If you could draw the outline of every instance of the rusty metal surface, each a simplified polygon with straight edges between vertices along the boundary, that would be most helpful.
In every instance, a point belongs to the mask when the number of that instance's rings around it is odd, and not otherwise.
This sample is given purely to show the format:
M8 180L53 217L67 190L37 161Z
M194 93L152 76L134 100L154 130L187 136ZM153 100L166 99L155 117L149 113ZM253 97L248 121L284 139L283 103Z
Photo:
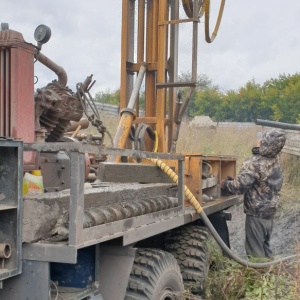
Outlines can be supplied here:
M32 54L34 51L34 50L33 46L29 44L24 42L24 40L23 35L19 32L12 30L0 30L0 47L14 47L19 48Z
M145 23L145 0L139 0L138 3L138 29L137 48L137 62L139 63L143 63L145 58L144 53L144 47L145 31L145 27L144 29ZM138 111L139 111L138 107L137 110Z
M55 142L59 140L67 130L70 125L70 121L79 121L83 115L83 109L81 103L76 94L75 94L68 88L63 86L56 81L54 81L43 88L37 89L37 93L35 97L35 114L37 119L36 122L36 130L39 130L41 127L46 129L46 141L51 142Z
M152 127L156 123L155 112L156 112L155 107L155 103L154 99L156 98L155 79L156 75L154 74L157 69L157 64L153 70L150 70L150 64L157 63L157 54L156 39L154 34L156 33L157 27L155 20L157 19L157 1L147 1L146 12L146 44L145 55L149 68L146 74L145 85L145 114L146 118L155 118Z
M41 63L54 72L58 77L58 81L62 86L66 87L67 83L68 80L66 71L60 66L58 65L50 59L40 52L38 52L35 56L36 59Z
M132 91L133 85L133 74L127 71L127 62L133 62L134 54L134 30L135 8L135 0L122 0L122 17L121 48L121 72L120 95L120 109L126 108L127 103Z
M89 127L90 123L87 119L81 119L81 120L77 122L73 121L70 122L70 126L66 128L68 129L65 129L69 132L75 131L78 127L79 126L81 126L80 130L87 129Z
M32 61L34 57L34 48L25 43L21 34L11 30L0 30L0 136L19 138L26 142L34 142L34 113L33 102L34 86L33 82L34 78L34 70ZM24 161L27 166L34 165L34 157L33 153L26 153L24 157Z
M152 127L157 132L158 146L158 152L168 152L171 148L174 126L173 118L174 104L176 97L176 88L190 86L192 92L195 85L197 72L197 57L198 29L199 17L197 12L202 3L201 1L189 1L188 6L192 12L195 11L194 15L187 20L179 20L179 13L180 1L155 0L146 2L143 0L136 1L132 0L123 0L122 33L121 74L121 109L126 107L133 85L133 77L139 72L138 68L144 59L147 64L147 69L145 79L145 117L140 118L139 115L140 104L138 99L135 108L137 117L133 122L136 126L144 121ZM191 22L193 35L192 43L191 64L191 81L187 82L177 82L178 72L178 26L181 21L187 22ZM152 145L150 140L145 138L146 149L150 149ZM136 42L131 39L137 31ZM187 106L188 100L186 103L183 107ZM130 147L127 142L126 147Z
M144 158L155 158L171 160L183 160L184 156L180 154L175 154L147 152L143 151L135 150L123 149L105 148L93 145L77 143L78 142L60 142L56 143L28 143L24 144L24 151L55 152L62 150L65 151L77 151L83 153L90 153L98 155L107 155L126 156Z
M162 152L166 152L165 135L165 127L164 120L166 112L166 89L157 89L156 108L156 114L157 120L156 129L158 136L158 151ZM161 25L158 28L157 38L158 56L157 82L158 83L162 83L166 82L166 73L165 71L167 66L166 63L167 47L168 43L167 34L167 26ZM162 22L168 19L168 9L167 0L159 1L158 21Z

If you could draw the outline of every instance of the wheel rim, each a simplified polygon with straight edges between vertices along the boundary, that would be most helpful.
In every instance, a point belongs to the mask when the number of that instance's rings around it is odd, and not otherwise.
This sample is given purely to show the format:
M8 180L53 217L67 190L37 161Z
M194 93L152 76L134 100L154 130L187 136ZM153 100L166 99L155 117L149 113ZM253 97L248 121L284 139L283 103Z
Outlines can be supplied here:
M160 300L174 300L179 299L175 297L179 296L174 294L177 293L170 289L166 289L164 290L163 290L159 299Z

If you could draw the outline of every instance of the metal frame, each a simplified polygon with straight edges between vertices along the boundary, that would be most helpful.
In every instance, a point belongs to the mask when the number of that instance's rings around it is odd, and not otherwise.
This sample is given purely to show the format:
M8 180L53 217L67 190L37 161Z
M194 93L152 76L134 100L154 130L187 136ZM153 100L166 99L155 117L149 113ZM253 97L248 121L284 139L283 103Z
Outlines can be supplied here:
M3 285L3 289L0 289L0 298L4 300L9 299L43 299L47 300L51 299L50 294L50 265L48 262L34 261L23 260L22 273L20 276L16 276L12 278L5 280Z
M199 218L193 208L184 206L184 156L140 151L136 151L125 149L115 149L105 148L77 143L38 143L36 144L24 144L24 151L44 151L53 152L63 150L71 152L71 177L69 213L70 215L69 240L68 244L46 244L36 243L24 245L23 252L23 259L33 260L72 263L76 263L77 255L77 249L101 243L112 239L121 238L123 246L130 245L138 241L157 234L161 233L193 221ZM84 191L83 187L84 181L84 153L87 152L102 155L129 156L144 158L157 158L167 160L178 160L178 207L161 211L88 228L83 229L84 197ZM204 211L208 214L230 207L236 203L236 196L231 196L220 200L205 204Z
M22 269L22 202L23 162L23 143L19 141L9 140L0 140L0 148L6 150L5 154L1 153L4 164L0 165L3 167L1 177L0 192L4 198L0 201L0 244L10 244L11 249L11 253L10 257L6 259L0 257L0 282L5 279L21 273ZM6 214L10 214L8 223L1 223L3 220Z
M176 100L176 87L190 87L190 95L196 86L197 74L197 55L198 33L199 16L198 15L198 1L193 1L193 10L194 14L192 18L184 19L179 19L179 0L154 0L145 2L145 0L123 0L121 55L121 64L120 109L126 108L133 88L134 75L139 72L140 64L147 63L147 69L145 79L145 117L139 117L139 100L135 107L137 117L134 121L135 124L144 123L151 125L156 130L158 138L158 151L164 153L171 149L174 123L174 104ZM178 70L178 41L179 23L192 22L192 29L191 77L191 82L177 82Z
M184 157L181 155L176 155L118 149L100 148L96 146L86 146L79 143L39 143L35 144L24 144L25 151L41 151L54 152L64 150L70 152L71 166L70 200L69 205L69 234L68 245L41 244L37 243L24 245L24 258L33 260L76 263L76 249L82 248L119 237L123 237L123 245L127 245L139 240L145 238L145 235L150 236L163 232L161 226L154 225L164 222L171 224L163 228L167 230L175 227L182 223L184 212ZM149 214L118 221L88 228L83 229L84 199L84 174L85 164L84 153L88 152L103 155L130 156L144 158L152 158L178 160L178 207ZM146 233L145 228L147 228L147 235Z

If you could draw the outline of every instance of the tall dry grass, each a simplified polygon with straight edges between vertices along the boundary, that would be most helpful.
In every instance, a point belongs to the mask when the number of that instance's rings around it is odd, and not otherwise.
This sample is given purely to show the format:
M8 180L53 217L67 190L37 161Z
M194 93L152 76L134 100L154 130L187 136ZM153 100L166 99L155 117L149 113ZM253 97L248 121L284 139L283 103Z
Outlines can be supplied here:
M252 127L248 128L238 127L190 127L187 122L182 125L177 145L177 152L184 153L200 153L206 155L225 155L236 156L238 167L246 157L250 156L252 147L257 146L257 132L259 132L260 127Z

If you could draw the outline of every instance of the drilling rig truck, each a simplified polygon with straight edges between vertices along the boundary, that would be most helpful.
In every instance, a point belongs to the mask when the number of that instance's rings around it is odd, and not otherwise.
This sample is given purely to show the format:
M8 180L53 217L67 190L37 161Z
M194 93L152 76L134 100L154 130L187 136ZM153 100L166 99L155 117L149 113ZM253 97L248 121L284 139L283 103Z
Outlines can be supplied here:
M10 29L8 23L2 23L0 33L0 263L0 300L93 299L117 300L126 299L153 300L178 299L186 288L197 294L203 293L209 265L208 232L198 213L203 210L228 247L229 240L226 222L230 215L225 211L239 200L235 195L221 195L220 182L228 176L236 176L236 158L225 156L207 156L195 153L177 153L176 148L182 117L196 85L198 30L200 16L204 16L206 41L211 42L216 35L224 5L222 0L218 21L211 37L209 33L209 0L151 0L122 0L120 111L120 121L113 138L101 120L90 92L94 82L91 75L76 85L76 92L67 87L68 77L64 69L42 53L42 46L50 39L51 31L47 25L39 25L34 34L35 44L25 42L22 33ZM179 27L182 23L190 24L192 33L191 62L191 80L187 82L178 81L178 59ZM40 63L55 73L57 78L44 87L34 90L34 63ZM145 89L145 115L140 114L140 92L143 82ZM98 130L97 134L78 134L79 129L84 129L90 124ZM103 143L106 136L112 141L109 148ZM186 17L179 18L182 8ZM183 98L181 87L187 91Z

